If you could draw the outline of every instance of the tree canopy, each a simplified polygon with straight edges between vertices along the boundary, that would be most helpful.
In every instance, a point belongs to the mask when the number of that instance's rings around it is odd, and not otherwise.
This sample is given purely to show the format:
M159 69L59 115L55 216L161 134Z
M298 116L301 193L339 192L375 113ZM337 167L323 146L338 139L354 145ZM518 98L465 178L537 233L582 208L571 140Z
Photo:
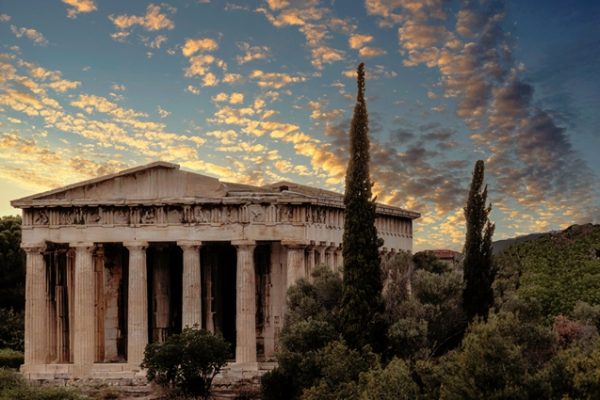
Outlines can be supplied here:
M369 172L369 157L368 117L365 99L365 79L364 64L360 63L357 70L357 80L358 92L349 134L350 144L349 162L347 168L344 198L345 214L343 243L344 271L341 314L343 336L350 347L357 348L369 344L375 349L381 345L383 331L381 313L384 306L381 298L382 278L378 248L380 244L375 226L375 203L372 197L372 183Z
M464 210L466 222L466 236L464 248L464 277L465 287L463 293L463 306L467 316L471 320L476 316L487 318L489 308L494 304L492 285L494 277L492 266L492 251L491 247L494 230L494 226L488 218L491 211L491 205L487 205L487 184L484 188L484 164L483 160L478 160L475 165L473 176L466 206Z

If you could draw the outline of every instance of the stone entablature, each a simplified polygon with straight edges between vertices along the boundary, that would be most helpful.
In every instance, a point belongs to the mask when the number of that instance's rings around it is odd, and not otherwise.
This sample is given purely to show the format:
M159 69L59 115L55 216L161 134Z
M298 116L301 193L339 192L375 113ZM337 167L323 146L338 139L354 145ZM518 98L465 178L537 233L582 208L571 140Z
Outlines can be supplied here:
M118 205L79 205L65 206L59 205L37 206L23 209L23 227L54 227L83 225L88 226L125 226L134 227L148 225L182 225L265 224L315 225L330 228L343 229L344 219L343 208L330 207L314 205L278 204L267 204L264 200L259 202L234 203L230 202L204 202L200 201L196 204L190 203ZM410 219L385 214L379 210L376 225L379 232L401 236L412 236Z
M339 271L343 264L342 246L344 219L342 196L335 193L286 182L260 187L220 182L216 179L180 170L173 164L159 162L13 201L12 205L23 209L23 246L27 256L25 338L25 364L21 370L32 379L100 377L131 377L138 373L147 340L160 340L188 325L222 333L236 346L233 367L257 371L258 362L268 362L273 359L284 320L286 289L300 278L311 279L312 270L323 264ZM412 250L412 220L419 217L417 213L378 203L376 221L379 236L385 241L380 254L385 257L399 250Z

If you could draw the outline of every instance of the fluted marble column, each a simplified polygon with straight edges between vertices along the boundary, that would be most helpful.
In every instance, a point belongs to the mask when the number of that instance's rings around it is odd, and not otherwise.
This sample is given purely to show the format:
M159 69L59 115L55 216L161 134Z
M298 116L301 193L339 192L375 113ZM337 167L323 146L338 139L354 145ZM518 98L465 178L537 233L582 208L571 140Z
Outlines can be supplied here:
M183 249L182 298L182 327L196 327L198 330L202 328L201 316L202 316L201 264L200 255L200 248L203 242L197 241L178 241L177 244Z
M334 263L334 252L336 248L336 247L332 242L331 245L325 248L325 263L332 271L336 271L336 267Z
M128 304L128 330L127 355L128 363L134 368L139 367L143 360L144 352L148 339L148 316L147 287L147 275L146 254L147 242L140 242L126 242L122 244L129 250Z
M301 278L305 277L305 262L304 251L306 247L305 243L293 241L282 241L282 245L286 248L287 252L286 287L288 288L294 284Z
M318 261L319 266L323 265L327 265L326 256L325 252L327 247L327 243L325 242L320 242L320 246L316 246L316 250L318 254L319 263Z
M311 246L308 246L306 250L305 249L307 255L306 259L307 265L306 264L307 276L308 280L311 282L313 281L312 273L314 272L316 266L315 263L315 249L314 245L309 245Z
M69 245L75 249L75 283L74 298L73 361L74 365L80 368L79 374L86 374L94 363L96 346L95 335L95 278L93 256L94 244L90 242L77 242Z
M256 363L257 359L256 350L256 297L254 256L255 241L237 241L231 243L237 248L237 273L236 284L237 288L236 305L236 363Z
M26 253L25 323L24 354L24 367L39 364L43 364L47 362L48 354L48 346L47 335L48 325L46 308L47 292L47 284L46 267L43 255L45 248L45 243L25 244L20 245Z

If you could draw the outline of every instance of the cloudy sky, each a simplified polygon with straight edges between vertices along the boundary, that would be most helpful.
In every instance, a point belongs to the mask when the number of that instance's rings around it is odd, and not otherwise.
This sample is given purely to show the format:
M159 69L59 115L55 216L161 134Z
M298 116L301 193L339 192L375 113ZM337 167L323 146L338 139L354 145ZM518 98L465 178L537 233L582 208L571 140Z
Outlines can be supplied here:
M415 229L415 249L447 247L460 250L464 236L463 207L475 160L485 159L497 239L537 231L564 228L574 223L599 221L600 134L600 1L580 1L308 0L226 1L190 0L159 2L103 0L3 0L0 7L0 215L15 214L8 200L159 159L180 164L182 168L228 180L259 185L283 179L343 191L348 126L355 98L354 70L359 62L365 61L372 147L371 171L379 201L422 212Z

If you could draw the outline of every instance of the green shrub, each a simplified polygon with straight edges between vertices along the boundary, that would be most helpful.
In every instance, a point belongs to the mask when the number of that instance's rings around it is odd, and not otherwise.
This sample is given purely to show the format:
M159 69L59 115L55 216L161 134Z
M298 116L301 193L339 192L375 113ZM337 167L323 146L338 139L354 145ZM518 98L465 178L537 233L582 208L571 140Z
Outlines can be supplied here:
M74 391L63 388L55 387L40 387L30 386L19 373L13 370L4 368L0 368L0 400L79 400L84 398Z
M11 369L4 368L0 368L0 395L6 391L10 389L18 388L26 386L26 382L20 374Z
M412 378L410 369L402 359L394 358L385 369L375 368L368 371L360 375L360 384L361 400L390 400L415 399L419 397L419 388Z
M186 328L181 334L171 335L164 343L151 343L146 348L142 367L147 368L147 378L164 386L177 387L187 394L195 396L201 396L208 400L213 378L227 362L231 346L221 336L202 330Z
M0 348L8 348L16 350L23 351L24 347L24 318L23 314L7 308L0 308L0 327Z
M24 356L22 352L10 349L0 349L0 368L6 367L7 368L17 368L24 363Z
M80 400L84 398L75 391L63 388L55 387L37 387L25 386L8 390L0 394L0 400Z

